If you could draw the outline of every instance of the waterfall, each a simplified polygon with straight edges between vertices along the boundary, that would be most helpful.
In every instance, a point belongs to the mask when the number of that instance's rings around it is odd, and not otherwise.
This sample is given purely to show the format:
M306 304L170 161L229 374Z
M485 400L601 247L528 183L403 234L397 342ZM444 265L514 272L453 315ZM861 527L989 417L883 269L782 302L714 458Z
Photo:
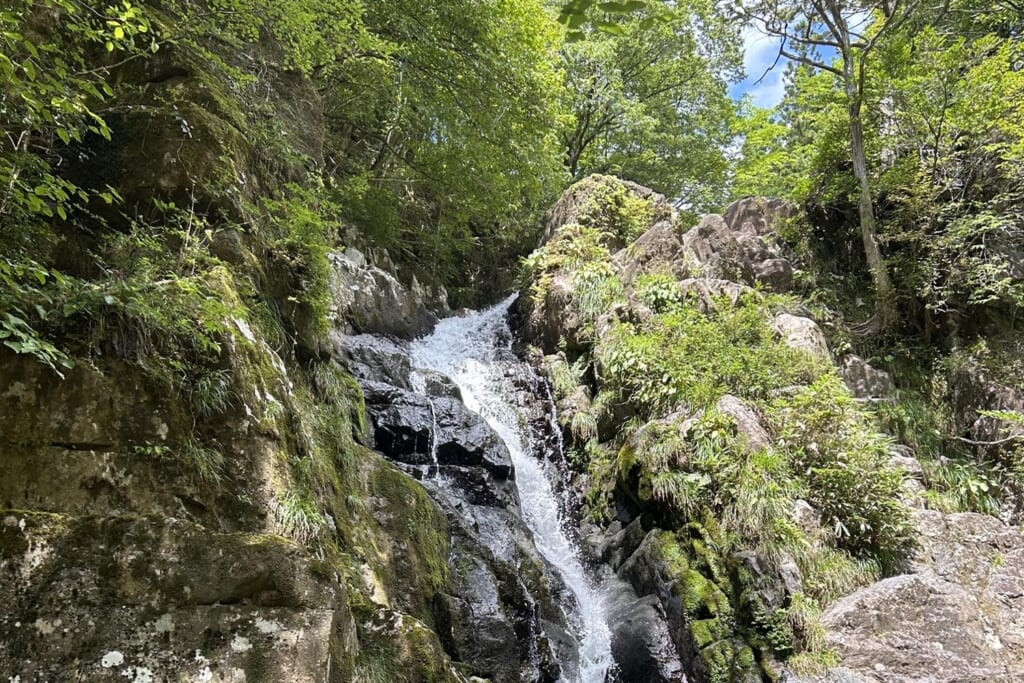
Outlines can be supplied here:
M614 665L611 650L611 637L602 587L591 580L581 563L578 552L562 528L558 502L547 471L549 464L532 457L531 436L515 399L516 389L505 371L516 365L524 365L510 352L511 334L506 321L507 312L514 300L514 295L491 308L462 317L453 317L440 321L432 335L413 343L410 357L415 368L439 372L451 378L461 390L465 405L480 415L496 431L509 449L516 473L515 481L525 521L541 554L556 570L576 599L569 615L580 642L580 683L603 683Z

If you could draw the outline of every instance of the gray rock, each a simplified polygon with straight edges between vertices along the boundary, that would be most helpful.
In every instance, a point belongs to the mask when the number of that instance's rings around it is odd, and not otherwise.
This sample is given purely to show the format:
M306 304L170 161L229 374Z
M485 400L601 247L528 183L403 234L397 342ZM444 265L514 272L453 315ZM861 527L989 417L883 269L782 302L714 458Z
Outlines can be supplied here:
M630 286L640 273L670 273L677 279L682 279L688 276L689 272L683 260L683 246L672 223L668 221L661 221L653 226L628 246L613 255L613 261L619 269L620 277L625 285Z
M832 362L824 334L815 322L808 318L800 317L785 313L781 313L774 318L774 328L783 342L792 348L803 351L815 358L825 362Z
M849 680L894 683L980 683L987 680L1002 683L1024 680L1024 536L1019 528L1008 526L993 517L971 513L948 514L927 510L915 511L914 520L920 534L920 547L910 567L915 573L883 579L835 602L823 615L822 622L828 631L828 643L835 648ZM831 681L840 679L813 677L801 680Z
M682 238L684 262L691 272L698 273L700 277L729 280L752 285L759 283L775 291L785 291L791 284L793 268L767 230L759 232L757 226L767 225L768 217L761 214L756 220L748 216L740 220L737 214L731 222L727 217L712 214L704 217L697 226L685 233Z
M752 452L768 447L771 443L770 438L761 421L760 417L753 409L740 399L730 395L724 395L716 404L716 409L723 414L732 418L737 426L737 433L741 439L741 443Z
M330 254L331 272L330 290L332 306L331 318L341 331L391 335L405 339L411 339L429 332L437 321L437 317L431 309L431 303L424 289L414 280L412 289L406 287L389 271L371 264L362 253L350 248L344 252Z
M651 189L632 182L613 177L594 174L576 183L566 190L545 216L544 231L539 242L538 247L546 244L560 227L570 223L579 223L582 216L592 209L591 205L595 196L604 192L611 188L621 188L636 198L650 200L653 207L651 225L664 221L672 222L674 211L664 196ZM613 250L620 248L625 244L618 244Z
M892 397L896 389L892 377L886 372L875 368L856 355L848 354L842 358L839 364L839 371L846 384L855 397L864 399Z

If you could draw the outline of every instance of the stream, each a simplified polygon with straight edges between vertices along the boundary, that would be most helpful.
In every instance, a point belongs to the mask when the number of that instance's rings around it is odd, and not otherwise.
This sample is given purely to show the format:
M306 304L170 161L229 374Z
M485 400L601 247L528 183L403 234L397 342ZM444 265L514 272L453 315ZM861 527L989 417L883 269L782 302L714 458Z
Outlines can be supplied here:
M526 420L515 400L516 388L510 378L516 372L533 372L511 352L512 336L506 320L514 295L493 307L461 317L456 316L440 321L432 334L413 343L410 355L414 369L434 371L450 377L460 389L465 406L480 415L495 431L508 447L515 470L515 483L525 521L541 554L559 574L577 602L566 610L580 644L579 683L602 683L615 674L604 582L595 580L584 568L577 549L563 529L557 496L552 486L548 463L530 455L534 450Z

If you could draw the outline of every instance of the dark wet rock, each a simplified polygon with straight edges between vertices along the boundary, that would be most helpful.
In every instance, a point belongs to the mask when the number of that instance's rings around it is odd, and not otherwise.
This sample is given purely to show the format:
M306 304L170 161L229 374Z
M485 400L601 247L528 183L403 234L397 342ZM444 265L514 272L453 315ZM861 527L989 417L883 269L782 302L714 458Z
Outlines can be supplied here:
M650 594L639 599L628 585L621 583L611 588L607 600L608 621L612 632L612 652L616 663L619 681L642 681L654 683L680 683L685 680L684 670L665 622L661 604L656 596Z
M407 348L405 344L382 336L369 334L347 335L336 331L332 336L333 346L338 357L352 375L360 380L386 384L405 389L411 389L409 380L412 370Z
M430 465L433 461L432 441L434 437L434 422L432 414L431 398L389 385L373 382L363 382L363 387L368 416L372 422L375 447L387 457L398 462L416 465Z
M482 467L499 479L511 479L513 470L511 458L508 449L491 427L478 415L467 409L460 401L451 398L439 397L432 400L437 429L436 436L437 457L440 464Z
M894 382L890 374L875 368L858 356L849 354L842 358L838 365L840 374L853 395L858 398L867 399L872 399L892 397L896 390Z

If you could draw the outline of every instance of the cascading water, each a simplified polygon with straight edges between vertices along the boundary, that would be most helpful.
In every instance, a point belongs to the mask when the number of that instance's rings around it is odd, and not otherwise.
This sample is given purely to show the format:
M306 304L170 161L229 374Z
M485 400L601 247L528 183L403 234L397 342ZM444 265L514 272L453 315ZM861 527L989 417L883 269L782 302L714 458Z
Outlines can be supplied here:
M575 597L578 607L570 617L575 623L580 643L579 683L603 683L614 664L611 652L611 638L601 586L592 582L585 571L575 548L563 530L560 522L558 501L546 471L547 464L531 456L530 434L515 400L515 388L504 371L512 364L523 364L510 353L511 335L506 320L507 311L516 298L512 296L492 308L463 317L454 317L440 321L432 335L413 343L411 357L414 367L446 374L458 385L466 406L484 418L503 440L509 449L516 472L516 484L525 521L533 535L538 550L558 572Z

